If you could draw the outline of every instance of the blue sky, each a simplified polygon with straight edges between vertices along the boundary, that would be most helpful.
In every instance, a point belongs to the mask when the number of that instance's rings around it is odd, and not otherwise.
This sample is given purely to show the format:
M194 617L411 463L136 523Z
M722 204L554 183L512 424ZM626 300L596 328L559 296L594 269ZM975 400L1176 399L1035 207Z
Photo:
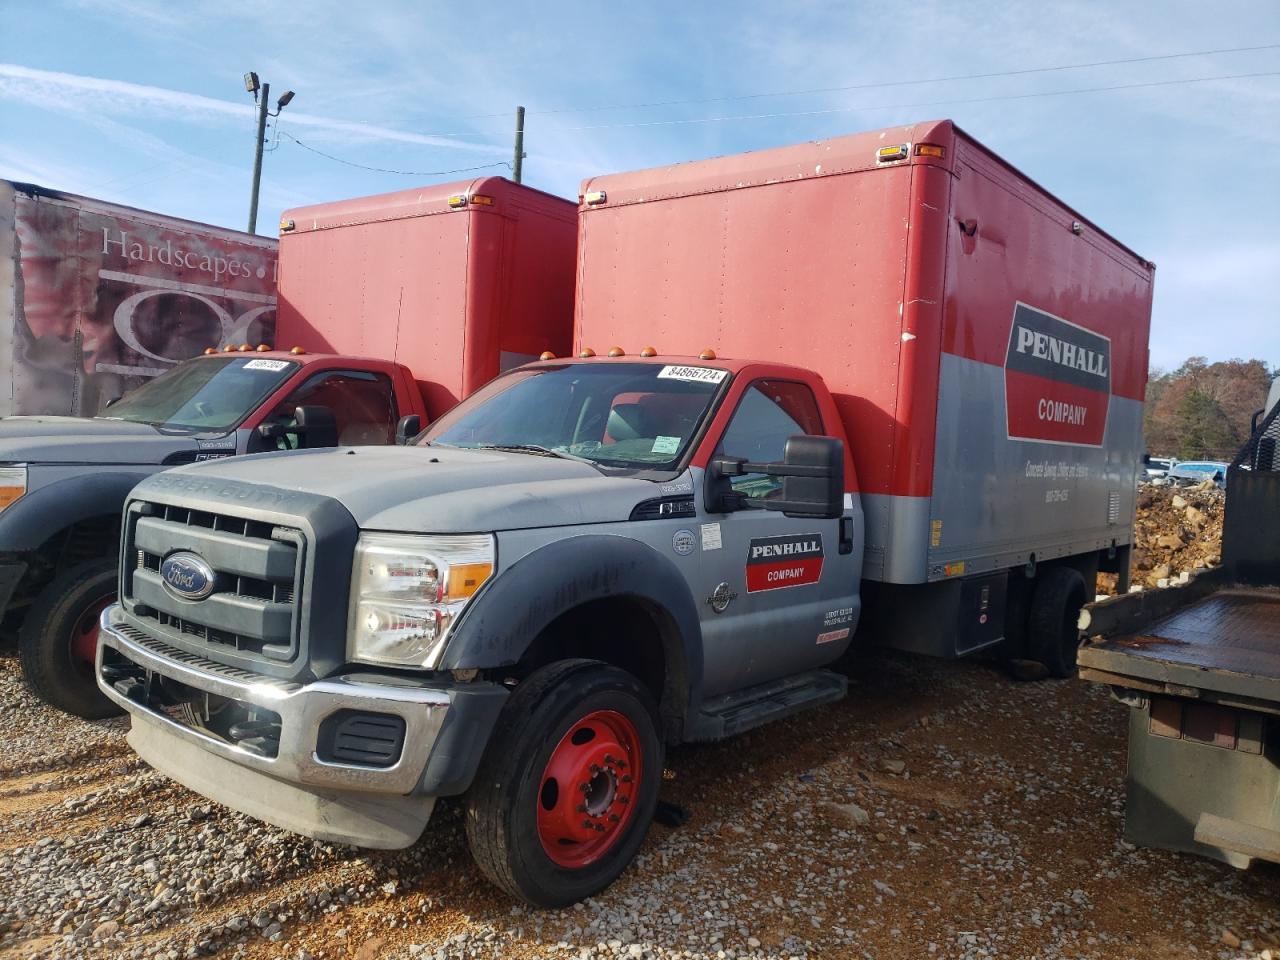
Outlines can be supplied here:
M1171 368L1189 356L1258 357L1280 366L1280 48L966 80L921 80L1280 43L1280 2L1128 2L830 2L458 4L405 0L185 4L156 0L7 0L0 44L0 175L241 229L246 223L253 144L253 109L240 78L252 68L278 93L295 89L265 161L259 231L271 234L284 208L462 177L384 174L348 167L309 152L288 138L358 164L423 173L510 161L514 106L528 107L525 182L570 197L586 176L812 139L921 119L949 117L1157 265L1152 364ZM1225 76L1239 78L1033 98L1025 94ZM714 102L580 109L732 97Z

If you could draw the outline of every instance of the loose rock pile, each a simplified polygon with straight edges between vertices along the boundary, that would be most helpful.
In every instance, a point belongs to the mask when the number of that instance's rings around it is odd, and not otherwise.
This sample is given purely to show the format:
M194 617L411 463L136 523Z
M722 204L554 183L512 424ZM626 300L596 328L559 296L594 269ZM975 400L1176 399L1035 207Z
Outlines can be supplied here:
M1134 528L1134 548L1132 556L1131 583L1146 588L1156 588L1177 582L1180 576L1220 564L1225 494L1210 482L1193 487L1181 487L1145 485L1139 490ZM1099 577L1099 594L1114 594L1116 584L1116 576L1104 574Z

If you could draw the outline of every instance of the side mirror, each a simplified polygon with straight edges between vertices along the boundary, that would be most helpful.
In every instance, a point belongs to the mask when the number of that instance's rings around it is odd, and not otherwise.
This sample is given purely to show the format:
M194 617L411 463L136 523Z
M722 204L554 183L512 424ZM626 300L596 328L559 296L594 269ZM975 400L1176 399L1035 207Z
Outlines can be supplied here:
M742 509L762 509L778 511L790 516L820 519L837 519L844 515L844 456L843 441L833 437L797 435L787 439L782 463L752 463L736 458L717 458L711 462L707 484L707 512L719 513ZM782 497L775 499L752 499L733 491L729 478L747 474L760 474L782 478Z
M1144 453L1142 460L1143 465L1149 466L1151 461L1151 457L1149 453Z
M295 415L296 426L292 429L298 433L301 447L311 449L334 447L338 446L338 433L335 419L331 410L326 407L318 405L301 405L296 408Z
M789 515L827 519L835 519L843 516L844 486L844 455L843 442L835 438L819 436L797 435L789 438L785 444L783 467L790 472L783 474L782 501L765 501L766 509L779 510Z
M395 444L400 445L405 445L422 430L420 415L412 414L401 417L397 423L395 433Z

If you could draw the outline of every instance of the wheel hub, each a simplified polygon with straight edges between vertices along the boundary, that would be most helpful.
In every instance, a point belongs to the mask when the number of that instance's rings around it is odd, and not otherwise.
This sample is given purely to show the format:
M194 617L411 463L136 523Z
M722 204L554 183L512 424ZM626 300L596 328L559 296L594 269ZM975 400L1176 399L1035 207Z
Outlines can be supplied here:
M538 799L537 820L539 839L548 857L560 867L582 868L599 859L625 834L635 806L635 793L643 770L638 733L629 719L616 711L594 711L571 726L551 753L544 770Z
M96 601L88 606L76 621L69 639L69 653L74 664L82 669L92 669L96 661L96 655L99 639L99 627L101 614L115 599L114 595Z

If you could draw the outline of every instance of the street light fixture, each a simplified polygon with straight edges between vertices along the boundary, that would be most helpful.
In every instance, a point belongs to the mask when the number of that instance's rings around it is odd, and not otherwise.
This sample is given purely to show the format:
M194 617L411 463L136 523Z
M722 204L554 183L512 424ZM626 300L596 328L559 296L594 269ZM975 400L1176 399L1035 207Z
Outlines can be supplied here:
M266 123L268 116L276 117L292 100L295 95L294 91L288 90L278 99L274 113L268 110L270 84L260 83L258 75L254 72L244 74L246 92L252 93L257 104L257 119L255 153L248 230L251 234L256 232L256 224ZM260 89L262 97L257 96Z

